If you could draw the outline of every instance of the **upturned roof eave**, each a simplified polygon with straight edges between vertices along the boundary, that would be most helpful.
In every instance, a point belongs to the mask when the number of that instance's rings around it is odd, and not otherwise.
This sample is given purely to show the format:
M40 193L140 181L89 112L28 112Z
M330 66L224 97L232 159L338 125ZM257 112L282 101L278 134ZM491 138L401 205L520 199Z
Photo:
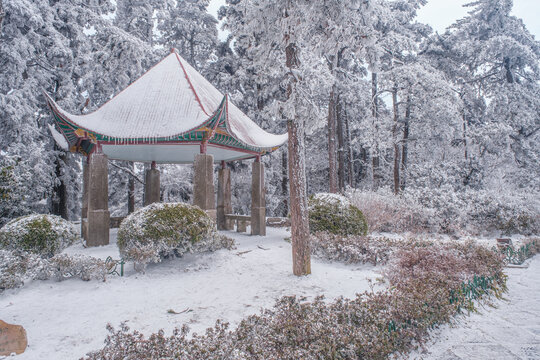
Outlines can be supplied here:
M249 154L258 153L266 153L274 151L285 143L287 139L280 143L267 147L254 145L247 143L234 133L229 122L229 115L227 110L228 104L228 96L224 96L219 108L206 120L200 124L184 132L168 135L164 135L148 143L156 143L179 142L178 146L181 146L181 142L174 138L181 137L203 127L209 123L222 112L226 115L224 119L228 134L246 148L230 146L241 152L245 152ZM115 142L119 145L125 144L127 145L134 142L139 143L144 143L144 138L117 137L104 133L100 133L82 126L73 120L72 114L64 110L54 101L50 95L44 92L49 108L60 118L70 125L75 130L80 129L97 137L107 140L98 140L101 142L110 144ZM71 146L72 144L61 128L60 131ZM211 143L212 139L207 140ZM77 115L81 117L86 115ZM273 136L273 134L267 133L269 135ZM191 140L189 143L193 143Z

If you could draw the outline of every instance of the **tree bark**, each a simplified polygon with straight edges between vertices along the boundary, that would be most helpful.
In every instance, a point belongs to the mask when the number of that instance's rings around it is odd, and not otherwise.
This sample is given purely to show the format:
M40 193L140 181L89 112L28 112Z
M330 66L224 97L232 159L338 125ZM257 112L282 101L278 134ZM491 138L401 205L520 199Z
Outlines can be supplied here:
M360 162L358 178L360 182L368 178L368 171L369 155L367 150L365 147L361 146L360 151Z
M466 117L465 110L463 110L462 119L463 138L464 150L464 157L467 162L468 159L468 151L467 132L467 121Z
M52 207L52 214L60 216L64 219L68 220L67 191L67 187L65 183L64 176L64 171L63 167L66 166L66 155L63 151L56 159L55 175L58 182L53 188ZM55 143L55 150L60 150Z
M129 174L128 177L128 214L134 213L135 209L135 179L133 175ZM130 172L134 173L134 162L128 162L128 168L132 171Z
M329 193L338 193L338 182L337 163L336 140L336 87L334 83L331 91L329 100L328 113L328 142L329 164Z
M287 153L286 151L282 151L282 174L281 189L283 197L283 211L282 215L283 217L287 217L289 213L288 204L288 180L289 182L288 175L287 157Z
M380 172L380 161L378 147L378 112L378 86L377 73L372 73L372 111L373 121L375 136L375 143L374 147L372 151L372 183L373 190L377 190L379 187L381 182L382 176Z
M339 94L336 98L336 116L337 132L338 154L338 177L339 190L342 194L345 189L345 150L344 135L343 114L343 110Z
M0 33L1 35L2 31L3 20L5 16L5 13L3 9L2 0L0 0Z
M409 130L411 115L411 102L410 95L407 96L404 124L403 135L402 155L401 159L402 167L401 192L405 190L407 178L408 154L408 150Z
M398 110L397 87L395 84L392 92L393 115L394 119L392 131L393 136L394 148L394 166L393 170L394 190L394 194L399 194L400 190L400 151L398 141L398 123L399 117Z
M348 114L345 110L344 116L345 122L345 123L346 140L348 157L348 183L349 187L353 188L354 182L354 166L353 151L351 141L351 134Z
M287 124L289 138L288 145L288 157L289 183L291 223L291 235L293 262L293 275L300 276L311 274L311 258L309 238L309 223L307 201L307 194L305 170L304 137L304 130L303 119L293 118L295 119L288 119ZM297 79L292 73L299 65L298 50L294 41L294 34L293 21L284 34L287 45L285 49L286 55L286 66L289 70L288 76L289 82L287 89L287 97L289 100L295 91ZM285 17L289 17L287 8L284 13ZM287 4L289 9L292 5L292 1Z
M305 167L305 159L303 151L303 141L304 131L302 122L298 121L288 120L288 126L289 142L288 140L289 160L290 198L291 226L293 261L293 273L298 276L307 275L311 273L308 211L307 202Z

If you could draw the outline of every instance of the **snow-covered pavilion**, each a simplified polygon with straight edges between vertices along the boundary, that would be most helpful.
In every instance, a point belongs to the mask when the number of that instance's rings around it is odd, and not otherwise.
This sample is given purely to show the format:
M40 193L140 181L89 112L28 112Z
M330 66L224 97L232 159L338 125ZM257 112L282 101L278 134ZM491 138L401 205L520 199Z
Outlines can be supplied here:
M83 170L83 234L89 246L107 244L109 223L107 159L152 163L145 176L145 205L160 200L159 172L156 168L156 163L170 163L185 164L194 162L194 203L216 218L220 230L228 227L225 215L232 212L230 197L230 171L225 164L230 161L253 158L251 223L252 234L265 235L264 169L260 160L262 156L275 150L288 140L287 134L275 135L264 131L191 66L173 49L171 53L129 86L92 113L80 115L73 115L64 110L46 93L46 99L55 119L55 126L51 128L52 135L60 146L88 157ZM218 202L217 211L214 193L213 163L221 163L218 180Z

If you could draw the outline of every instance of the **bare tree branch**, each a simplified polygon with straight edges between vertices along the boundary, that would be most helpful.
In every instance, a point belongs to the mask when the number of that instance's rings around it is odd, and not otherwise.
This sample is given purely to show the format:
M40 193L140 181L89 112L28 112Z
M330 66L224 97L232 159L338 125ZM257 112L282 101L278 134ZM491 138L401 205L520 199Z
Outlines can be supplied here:
M140 183L144 185L146 183L140 179L131 169L124 167L118 165L111 161L109 163L113 166L127 173Z

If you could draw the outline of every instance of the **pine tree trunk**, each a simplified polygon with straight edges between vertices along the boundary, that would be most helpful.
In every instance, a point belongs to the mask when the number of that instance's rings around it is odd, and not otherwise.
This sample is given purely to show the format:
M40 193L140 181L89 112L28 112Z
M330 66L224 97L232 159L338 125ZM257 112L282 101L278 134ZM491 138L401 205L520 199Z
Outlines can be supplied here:
M133 176L134 175L128 175L128 214L132 214L135 210L135 180ZM128 167L133 173L135 169L134 165L134 162L129 162Z
M392 129L394 146L394 166L393 170L394 190L394 194L399 194L400 188L400 152L399 148L397 135L398 129L398 118L399 120L398 111L397 86L394 86L392 93L393 114L394 118L393 127Z
M307 203L307 191L305 171L304 136L304 132L303 119L294 118L296 119L288 119L287 124L289 138L288 143L288 158L289 182L291 225L291 235L293 262L293 275L300 276L311 274L311 260L309 232L309 221ZM284 35L287 45L285 49L286 55L286 65L290 72L289 77L290 82L287 88L287 96L289 100L293 94L297 80L292 74L293 70L298 68L299 62L296 44L290 39L294 37L294 31L291 25ZM292 1L288 3L288 7L292 7ZM285 17L289 16L285 10Z
M464 157L467 162L468 159L468 151L467 132L467 121L466 117L465 110L463 110L462 121L463 135L464 153Z
M369 156L368 152L366 148L362 146L360 150L360 160L359 173L358 177L360 181L362 181L368 178L368 170Z
M372 152L372 186L375 191L379 188L381 182L382 176L380 172L380 161L378 147L378 126L379 128L378 119L378 90L377 73L372 73L372 111L373 121L375 136L375 144Z
M5 18L5 13L3 9L2 0L0 0L0 36L2 32L2 27L4 16Z
M192 30L189 44L190 48L190 61L193 68L198 69L198 67L195 61L195 46L194 41L195 43L194 36L194 30L193 32Z
M405 190L407 178L408 154L408 150L409 130L411 115L411 102L410 95L408 95L407 98L405 114L403 134L402 156L401 158L402 170L401 187L401 191Z
M289 182L288 176L287 155L287 151L282 151L282 174L281 189L283 197L283 211L282 216L287 217L289 213L288 204L288 180Z
M62 164L66 167L66 154L63 152L57 157L56 162L55 175L58 182L53 188L52 207L52 214L60 216L64 219L68 220L67 191L67 187L65 181L63 177L64 171ZM56 144L55 145L55 150L59 150Z
M303 151L303 143L304 131L302 121L296 121L288 120L288 126L289 142L288 140L289 160L290 198L291 226L293 261L293 273L298 276L307 275L311 273L308 212L307 203L305 168L305 159Z
M328 142L329 164L329 193L338 193L338 182L337 163L336 140L336 86L334 85L331 91L329 100L328 113Z
M153 44L153 23L154 25L153 18L153 10L152 6L149 6L149 8L146 15L147 15L147 41L148 43L152 48Z
M343 194L345 187L345 149L344 136L343 115L343 111L341 101L339 94L336 98L336 116L337 132L338 154L338 177L339 191Z
M353 188L354 186L354 166L353 151L351 141L351 135L350 128L349 119L347 111L344 112L345 125L346 139L348 158L348 183L349 187Z

